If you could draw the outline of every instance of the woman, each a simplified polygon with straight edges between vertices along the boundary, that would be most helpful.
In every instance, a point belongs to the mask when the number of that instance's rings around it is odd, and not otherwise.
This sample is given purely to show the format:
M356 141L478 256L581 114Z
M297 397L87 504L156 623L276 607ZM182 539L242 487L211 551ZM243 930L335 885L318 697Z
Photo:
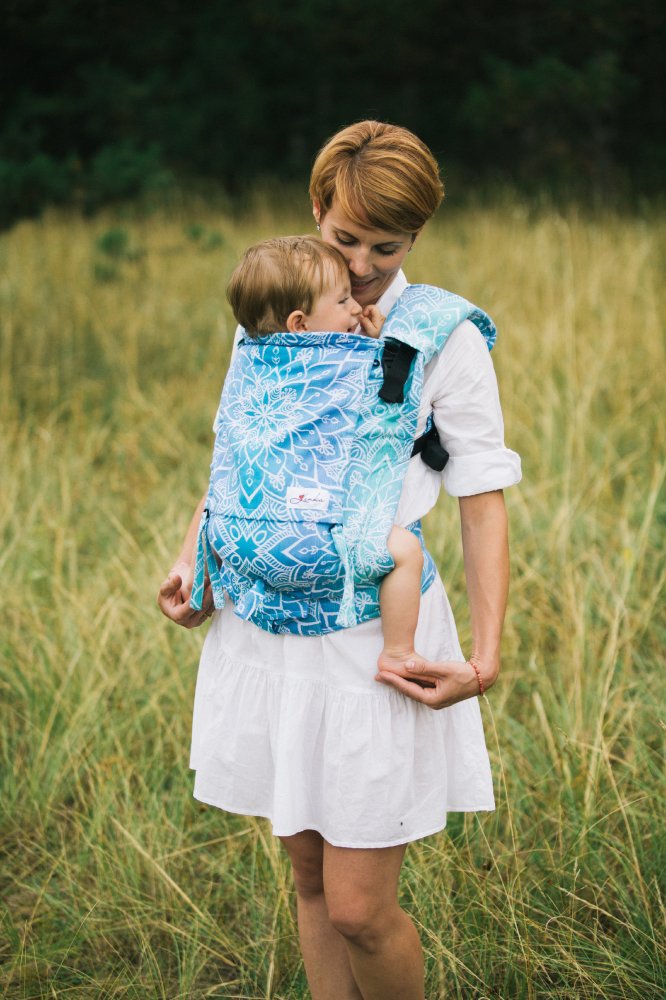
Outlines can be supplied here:
M271 635L236 617L230 604L216 614L202 653L194 712L192 754L196 798L235 812L267 816L291 858L297 894L298 926L305 967L314 1000L423 1000L423 956L416 928L397 902L399 872L407 843L444 828L447 812L494 809L491 778L476 695L492 686L498 676L500 640L508 587L508 540L502 489L520 480L519 456L504 447L502 421L493 369L483 337L468 321L454 331L442 352L426 368L418 434L431 413L450 459L442 476L414 457L405 479L395 524L409 525L433 508L442 480L449 494L459 497L465 568L474 646L466 662L458 642L450 608L440 578L422 595L416 644L430 662L418 671L374 674L382 637L379 619L320 637ZM367 120L340 131L322 148L314 164L310 189L314 218L324 240L340 249L348 262L353 296L362 306L376 304L385 316L408 284L401 268L416 238L444 196L437 165L429 150L408 130ZM214 611L209 593L200 613L189 609L193 553L203 499L191 522L181 553L160 591L158 602L166 616L188 628L198 625Z

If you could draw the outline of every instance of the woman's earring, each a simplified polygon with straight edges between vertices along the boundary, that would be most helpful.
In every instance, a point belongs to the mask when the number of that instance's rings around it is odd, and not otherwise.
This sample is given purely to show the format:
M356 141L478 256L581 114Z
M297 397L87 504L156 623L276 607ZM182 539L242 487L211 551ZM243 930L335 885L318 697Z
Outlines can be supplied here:
M319 233L320 229L320 225L318 222L316 225L316 229Z

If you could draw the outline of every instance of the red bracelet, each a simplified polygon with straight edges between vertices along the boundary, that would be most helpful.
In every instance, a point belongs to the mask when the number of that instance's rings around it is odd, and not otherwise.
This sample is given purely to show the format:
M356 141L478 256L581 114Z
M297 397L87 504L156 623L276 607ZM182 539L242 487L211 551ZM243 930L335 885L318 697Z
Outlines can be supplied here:
M467 661L476 674L478 682L479 688L479 696L483 696L485 692L485 688L483 682L480 671L478 667L471 658Z

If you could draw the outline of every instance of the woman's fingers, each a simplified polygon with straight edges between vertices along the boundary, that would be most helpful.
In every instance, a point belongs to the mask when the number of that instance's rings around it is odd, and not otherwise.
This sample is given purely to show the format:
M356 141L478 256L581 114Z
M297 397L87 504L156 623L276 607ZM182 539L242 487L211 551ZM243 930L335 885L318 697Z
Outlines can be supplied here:
M158 607L167 618L184 627L189 628L197 627L213 614L214 608L211 588L209 584L205 587L201 611L196 611L189 606L189 596L184 595L181 588L183 581L181 575L176 572L171 572L161 586L158 593L157 600Z
M436 663L426 661L422 663L416 662L411 669L406 668L400 672L379 671L375 678L378 682L388 684L413 700L426 704L434 709L446 707L478 694L478 682L475 674L465 662L451 661ZM422 684L430 685L425 688Z
M183 561L177 561L171 568L169 572L169 577L179 576L181 581L180 586L180 591L183 601L189 600L192 590L194 573L191 565Z
M170 573L161 585L158 592L157 601L158 606L163 613L168 617L172 617L172 611L180 606L185 602L181 593L182 579L178 573Z
M197 627L210 618L214 610L212 607L208 608L204 607L201 611L192 610L187 602L179 606L172 609L168 612L164 612L168 618L177 624L189 629Z
M159 593L159 597L165 599L171 599L179 592L182 584L182 577L177 573L174 572L169 574L160 587Z
M375 680L393 687L411 699L422 703L436 709L443 707L447 703L437 683L430 687L425 687L394 672L384 671L376 675Z

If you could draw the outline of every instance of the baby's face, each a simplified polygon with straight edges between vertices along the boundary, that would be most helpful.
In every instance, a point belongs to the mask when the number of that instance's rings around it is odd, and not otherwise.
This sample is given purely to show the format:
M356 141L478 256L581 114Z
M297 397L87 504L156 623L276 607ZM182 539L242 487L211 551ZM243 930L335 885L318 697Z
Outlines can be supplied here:
M349 277L331 273L331 282L325 286L319 298L315 301L311 312L305 316L305 324L308 331L313 332L353 332L357 327L362 308L351 296L351 286Z

